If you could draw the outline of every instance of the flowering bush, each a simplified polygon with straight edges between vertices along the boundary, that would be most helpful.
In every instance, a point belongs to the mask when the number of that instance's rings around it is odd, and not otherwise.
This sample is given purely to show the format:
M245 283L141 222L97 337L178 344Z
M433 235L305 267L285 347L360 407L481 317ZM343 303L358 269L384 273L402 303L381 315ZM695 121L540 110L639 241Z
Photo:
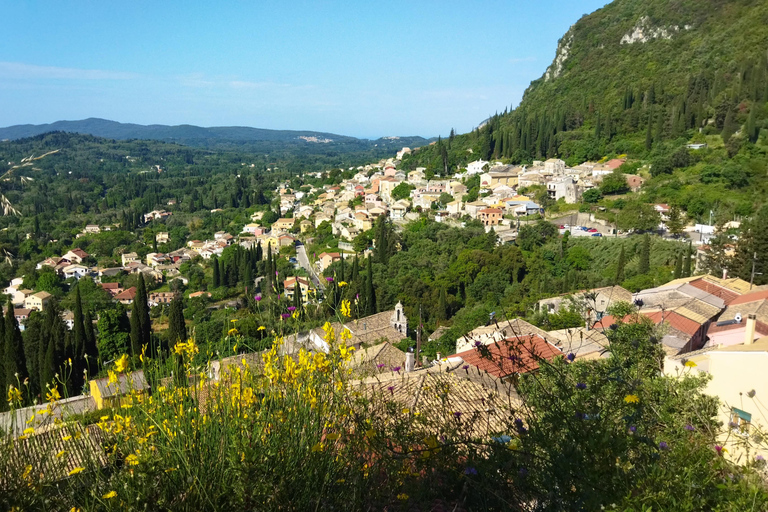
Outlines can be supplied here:
M0 443L0 509L37 510L327 510L596 510L614 507L620 510L764 510L768 504L768 494L753 468L738 468L719 455L716 444L715 401L699 393L705 379L686 374L681 380L659 377L660 354L649 325L623 325L611 334L612 357L591 362L560 356L553 361L538 360L539 370L504 382L461 367L454 372L403 372L400 367L376 366L376 377L358 378L349 330L324 326L329 352L300 351L287 356L283 338L277 337L268 351L221 359L222 368L199 364L200 351L193 339L174 346L177 372L190 378L168 380L148 395L131 388L124 400L85 428L74 422L56 422L48 430L30 428L17 439L7 436ZM119 359L112 372L127 371L127 359ZM49 413L61 397L50 396ZM8 401L18 400L12 389Z

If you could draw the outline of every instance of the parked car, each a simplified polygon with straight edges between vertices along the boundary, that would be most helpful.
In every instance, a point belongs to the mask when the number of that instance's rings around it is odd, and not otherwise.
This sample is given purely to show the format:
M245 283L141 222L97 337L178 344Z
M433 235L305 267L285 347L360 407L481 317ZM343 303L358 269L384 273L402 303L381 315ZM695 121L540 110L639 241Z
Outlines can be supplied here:
M595 228L591 228L587 230L588 232L592 233L596 233L599 231Z
M595 237L600 237L604 236L602 234L598 232L599 233L594 233L590 236Z

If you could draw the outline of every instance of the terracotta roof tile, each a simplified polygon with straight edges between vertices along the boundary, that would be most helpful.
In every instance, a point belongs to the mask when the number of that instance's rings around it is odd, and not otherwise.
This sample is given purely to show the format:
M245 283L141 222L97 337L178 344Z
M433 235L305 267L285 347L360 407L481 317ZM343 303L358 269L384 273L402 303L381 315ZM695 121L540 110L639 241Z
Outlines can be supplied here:
M534 371L539 368L539 358L550 360L563 352L540 336L523 336L507 338L499 342L474 348L457 354L452 357L461 357L466 363L500 378L516 373L524 373Z

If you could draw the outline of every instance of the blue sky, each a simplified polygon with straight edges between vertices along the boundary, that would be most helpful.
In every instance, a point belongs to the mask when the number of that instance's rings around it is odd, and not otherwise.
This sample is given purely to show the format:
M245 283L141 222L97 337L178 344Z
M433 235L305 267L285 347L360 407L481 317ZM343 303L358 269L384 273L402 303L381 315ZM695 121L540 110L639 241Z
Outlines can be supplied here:
M276 129L307 129L370 138L391 135L445 136L453 126L459 133L469 131L489 115L518 103L530 81L541 76L554 57L557 41L575 20L605 4L605 0L550 1L391 1L280 2L272 0L227 2L167 1L87 1L25 2L20 0L3 2L4 31L0 59L0 126L100 117L122 122L214 126L240 125Z

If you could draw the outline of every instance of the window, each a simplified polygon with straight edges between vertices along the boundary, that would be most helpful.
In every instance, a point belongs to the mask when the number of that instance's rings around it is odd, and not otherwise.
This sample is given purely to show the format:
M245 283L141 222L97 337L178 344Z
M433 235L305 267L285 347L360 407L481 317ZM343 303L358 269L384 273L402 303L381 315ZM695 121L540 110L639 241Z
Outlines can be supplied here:
M751 414L744 411L736 408L731 408L731 415L729 425L734 432L742 434L748 434L749 428L751 421Z

